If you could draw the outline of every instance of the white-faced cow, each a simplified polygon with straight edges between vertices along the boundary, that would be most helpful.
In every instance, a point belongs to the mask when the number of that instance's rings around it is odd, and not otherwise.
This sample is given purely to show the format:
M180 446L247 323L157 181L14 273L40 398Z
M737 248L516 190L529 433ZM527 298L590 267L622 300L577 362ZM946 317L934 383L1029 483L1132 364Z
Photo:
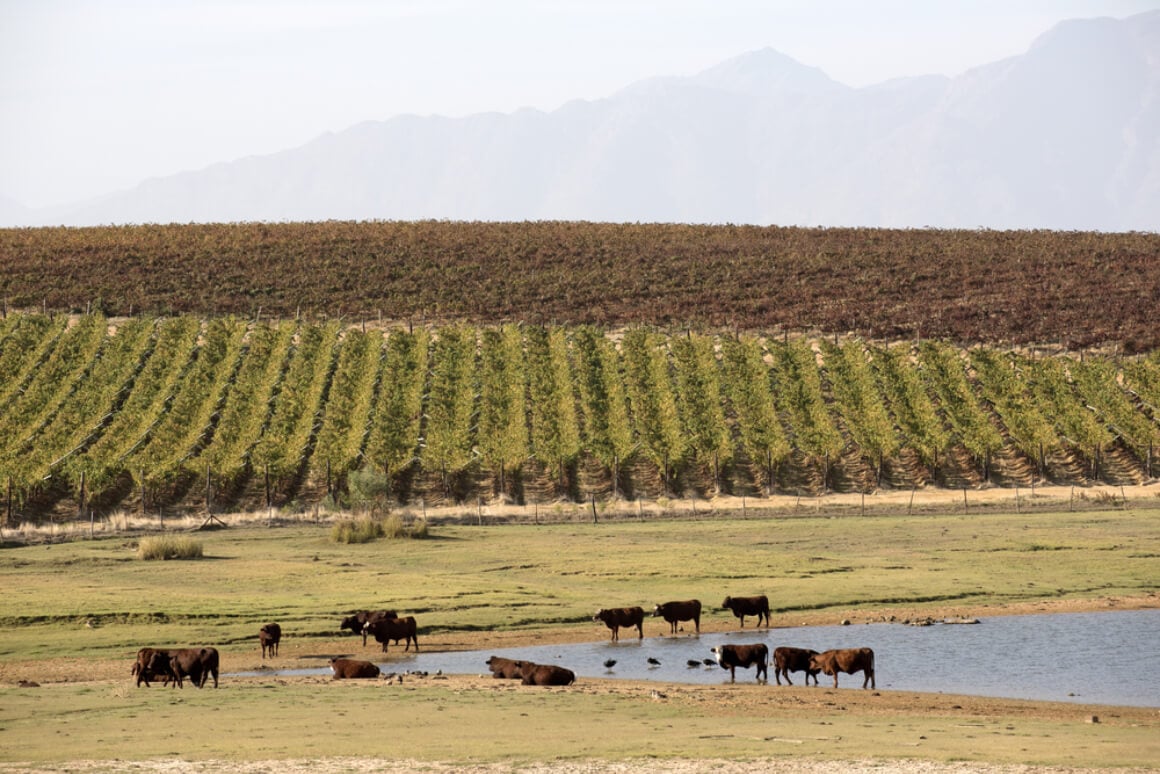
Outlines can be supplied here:
M727 644L711 648L711 652L715 654L717 662L722 668L729 669L731 673L731 681L735 681L735 671L737 667L748 668L752 666L756 666L756 678L758 682L767 681L768 673L768 647L763 643L753 643L755 644L739 645Z
M829 650L810 657L809 667L834 677L834 687L838 688L838 673L843 672L851 675L862 670L864 674L863 688L876 688L873 650L867 647L861 648Z
M735 616L740 619L740 627L744 627L745 616L756 616L758 620L756 625L760 626L763 618L767 627L770 625L770 617L768 598L764 595L747 597L726 597L722 604L722 608L731 610Z
M785 646L774 649L773 659L775 668L775 677L777 684L781 684L781 676L785 676L787 685L793 685L789 675L789 671L804 671L806 675L805 682L809 686L809 679L813 676L814 684L818 684L818 669L810 668L810 658L819 653L811 649L804 649Z
M663 617L670 625L670 634L677 634L679 621L694 621L696 632L699 633L699 622L701 615L702 606L699 600L694 599L685 601L673 601L656 605L652 617Z
M344 658L331 658L330 663L333 674L333 679L346 679L375 678L379 676L380 670L378 666L368 661L357 660Z
M644 613L642 607L631 607L604 609L598 610L594 616L592 621L602 621L611 631L611 641L619 641L619 628L623 627L628 628L634 627L638 629L638 639L643 639L643 621Z
M277 655L281 634L281 629L279 623L268 623L261 626L258 635L262 653L262 659L265 660L268 651L271 658Z

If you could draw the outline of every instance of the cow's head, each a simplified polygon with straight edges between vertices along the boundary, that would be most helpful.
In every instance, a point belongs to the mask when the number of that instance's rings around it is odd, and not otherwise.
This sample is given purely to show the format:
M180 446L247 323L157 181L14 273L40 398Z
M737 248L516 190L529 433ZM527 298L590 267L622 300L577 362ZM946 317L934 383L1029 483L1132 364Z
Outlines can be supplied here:
M722 663L722 657L724 652L724 648L719 646L715 646L710 649L717 661L719 665L725 667L725 664Z
M340 631L348 629L353 633L357 633L362 627L360 622L358 616L349 616L344 618L340 626Z
M722 604L722 609L729 609L732 605L732 601L731 596L727 596L724 600Z
M593 621L601 621L605 619L606 613L605 609L600 609L596 611L593 617Z
M654 608L653 617L657 617L663 615L663 605L658 604Z

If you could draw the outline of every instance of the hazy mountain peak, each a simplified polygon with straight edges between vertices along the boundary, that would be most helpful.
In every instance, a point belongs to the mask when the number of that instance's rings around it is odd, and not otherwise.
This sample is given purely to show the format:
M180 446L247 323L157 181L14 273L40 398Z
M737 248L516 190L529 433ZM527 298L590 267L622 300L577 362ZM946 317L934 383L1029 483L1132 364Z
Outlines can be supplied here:
M835 226L1041 228L1160 231L1160 10L1124 19L1096 19L1064 23L1043 34L1026 53L969 70L958 77L915 76L854 90L771 48L749 52L691 76L640 80L609 98L571 101L548 113L530 110L453 118L411 115L366 122L281 153L217 164L200 171L162 178L76 206L25 213L0 200L0 223L99 223L351 219L559 220L705 222Z
M819 68L805 65L774 49L766 47L725 61L694 76L690 79L699 85L756 97L765 97L789 94L822 94L849 88L832 79Z

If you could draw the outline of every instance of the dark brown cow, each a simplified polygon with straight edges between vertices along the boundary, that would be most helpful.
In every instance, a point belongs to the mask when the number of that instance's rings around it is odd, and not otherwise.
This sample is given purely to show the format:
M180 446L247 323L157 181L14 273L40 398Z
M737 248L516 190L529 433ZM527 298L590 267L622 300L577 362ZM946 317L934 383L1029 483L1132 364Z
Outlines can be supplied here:
M731 673L731 681L735 681L735 671L737 667L748 668L756 665L756 677L758 682L762 682L764 677L767 682L768 648L763 642L745 645L735 645L727 644L711 648L719 665L723 668L729 669Z
M638 639L643 639L643 621L644 613L642 607L632 607L605 609L598 610L594 616L592 621L603 621L611 631L611 640L616 642L619 638L619 627L627 628L636 627L638 631Z
M164 684L183 688L183 681L184 673L176 656L171 655L169 651L162 649L153 649L145 671L149 675L156 679L161 678ZM148 680L145 685L149 685Z
M155 675L150 668L154 655L159 650L151 647L143 647L138 650L135 662L131 670L131 674L136 676L136 686L139 687L143 681L148 688L151 680L165 675ZM165 660L169 659L167 651L161 651L165 653Z
M522 666L522 685L549 686L563 686L572 685L575 681L575 673L568 669L554 665L539 665L528 662L519 662Z
M793 685L789 675L789 671L806 671L805 685L809 685L809 678L813 677L815 686L819 683L817 677L819 670L810 668L810 658L819 653L811 649L805 649L790 647L777 647L774 651L775 678L779 686L781 682L781 676L785 677L788 685Z
M345 679L376 678L381 674L378 666L368 661L357 660L344 658L331 658L330 663L333 674L333 679Z
M676 634L678 630L678 622L692 620L695 625L696 631L699 635L699 623L702 607L700 600L695 599L686 601L674 601L656 605L652 617L662 616L670 625L670 634Z
M363 638L363 647L367 645L367 633L365 629L366 624L378 620L397 617L396 611L390 610L379 610L375 611L363 610L343 619L340 625L340 631L349 629L354 634L361 634Z
M497 656L491 656L486 663L495 678L500 679L518 679L522 678L522 667L530 662L519 661Z
M281 629L279 624L275 623L267 623L262 626L259 631L259 639L262 652L262 658L265 659L268 650L271 657L277 656L281 635Z
M744 628L744 620L746 616L756 616L758 620L757 625L760 626L763 617L767 628L770 624L768 598L764 595L748 597L726 597L722 604L723 608L731 610L735 616L739 618L741 627Z
M405 651L409 649L413 641L417 651L419 648L417 638L417 626L415 618L411 616L403 618L386 618L368 622L364 627L364 635L371 634L382 646L382 652L388 652L388 642L393 641L405 640Z
M195 687L202 688L212 674L215 689L218 687L219 667L219 653L215 647L185 648L169 649L143 648L138 651L138 659L132 671L137 677L137 685L144 681L148 688L151 679L161 678L167 683L172 679L179 687L183 687L184 678L188 676Z
M863 690L868 686L876 689L873 650L867 647L862 648L828 650L810 657L809 667L834 677L834 687L838 688L838 673L843 672L849 674L853 674L859 671L864 671Z

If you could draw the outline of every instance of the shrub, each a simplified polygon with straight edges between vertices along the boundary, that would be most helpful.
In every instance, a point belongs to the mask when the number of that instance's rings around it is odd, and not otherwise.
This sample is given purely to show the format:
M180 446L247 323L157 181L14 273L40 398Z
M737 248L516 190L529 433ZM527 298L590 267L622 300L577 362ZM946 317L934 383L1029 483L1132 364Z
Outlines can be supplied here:
M379 538L396 539L410 538L415 539L423 539L429 537L429 528L427 522L421 518L407 525L400 515L395 514L383 519L378 519L367 516L343 519L335 523L331 530L331 540L340 543L365 543Z
M331 538L334 542L350 544L355 543L367 543L384 536L384 530L383 525L379 520L364 516L365 517L341 519L335 522L331 529Z
M180 536L166 535L155 537L146 537L140 541L137 551L138 558L146 560L196 559L203 557L203 543L188 536Z
M372 506L385 504L389 501L391 494L391 482L389 477L381 471L373 468L365 468L351 472L348 476L347 483L350 499L355 504L364 504Z

